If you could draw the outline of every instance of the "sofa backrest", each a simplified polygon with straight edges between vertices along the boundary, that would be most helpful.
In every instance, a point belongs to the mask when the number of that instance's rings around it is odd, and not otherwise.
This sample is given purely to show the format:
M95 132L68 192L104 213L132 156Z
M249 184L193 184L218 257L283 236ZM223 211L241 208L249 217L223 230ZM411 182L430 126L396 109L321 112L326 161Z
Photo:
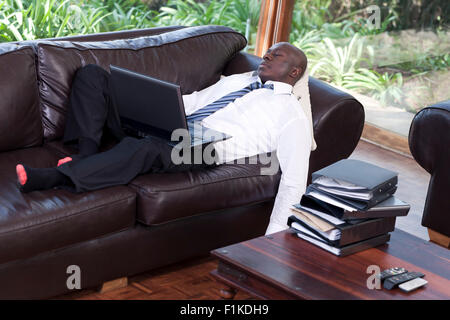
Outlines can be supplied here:
M140 29L125 30L108 32L103 32L99 33L78 35L54 38L42 39L38 41L44 40L55 41L70 41L83 42L106 41L124 39L128 39L141 37L161 34L173 31L187 27L185 26L167 26L165 27L156 27Z
M218 81L227 62L247 44L244 36L230 28L219 26L201 26L185 28L156 35L129 39L89 42L65 41L38 41L37 46L37 64L43 121L44 133L45 140L54 140L62 137L70 92L73 77L77 69L88 64L97 64L109 71L109 64L115 65L181 85L183 94L202 89Z
M4 151L26 147L36 146L42 144L42 126L39 105L39 99L36 74L35 61L35 55L32 46L5 43L0 45L0 151Z

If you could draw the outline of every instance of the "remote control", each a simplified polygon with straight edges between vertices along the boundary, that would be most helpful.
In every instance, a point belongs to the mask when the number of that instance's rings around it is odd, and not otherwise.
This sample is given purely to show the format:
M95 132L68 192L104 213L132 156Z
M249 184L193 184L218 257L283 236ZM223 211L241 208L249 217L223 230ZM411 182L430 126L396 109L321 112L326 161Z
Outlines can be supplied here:
M393 276L394 276L408 272L405 268L395 267L382 271L378 276L378 278L382 281Z
M399 288L404 291L407 292L413 291L414 290L418 288L423 286L428 283L428 281L424 279L420 278L415 278L415 279L405 282L399 285Z
M416 278L423 277L424 277L424 274L419 272L409 272L395 276L389 278L384 281L383 286L386 289L390 290L396 286L400 284L411 280Z

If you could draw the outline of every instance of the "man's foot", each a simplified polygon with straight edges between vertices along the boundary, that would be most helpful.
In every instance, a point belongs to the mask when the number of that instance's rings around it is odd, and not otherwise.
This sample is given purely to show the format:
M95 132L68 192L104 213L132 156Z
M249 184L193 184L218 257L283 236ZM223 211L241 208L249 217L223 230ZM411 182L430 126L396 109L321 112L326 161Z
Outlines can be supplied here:
M73 160L72 157L66 157L64 158L59 160L57 164L58 167L63 164L69 162Z
M27 180L27 176L26 171L23 165L19 164L16 167L16 172L19 184L20 185L22 186L26 184Z
M65 184L68 178L57 170L56 168L46 168L42 169L36 168L31 168L21 164L16 165L16 171L19 188L21 192L26 193L37 190L43 190L48 189Z
M98 145L92 140L88 138L79 138L78 146L79 148L79 153L74 155L69 156L59 160L57 164L58 168L61 165L71 161L76 161L94 154L98 152Z
M57 164L58 167L63 164L73 161L77 161L85 157L86 156L84 156L80 154L78 154L74 155L68 156L59 160Z

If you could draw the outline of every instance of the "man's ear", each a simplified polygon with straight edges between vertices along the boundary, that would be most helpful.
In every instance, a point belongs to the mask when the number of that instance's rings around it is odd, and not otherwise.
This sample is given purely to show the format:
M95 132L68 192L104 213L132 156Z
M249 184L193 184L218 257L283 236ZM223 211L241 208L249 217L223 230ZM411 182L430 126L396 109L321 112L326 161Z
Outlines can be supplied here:
M290 73L289 74L290 77L296 79L300 79L300 78L303 73L303 68L301 67L293 67Z

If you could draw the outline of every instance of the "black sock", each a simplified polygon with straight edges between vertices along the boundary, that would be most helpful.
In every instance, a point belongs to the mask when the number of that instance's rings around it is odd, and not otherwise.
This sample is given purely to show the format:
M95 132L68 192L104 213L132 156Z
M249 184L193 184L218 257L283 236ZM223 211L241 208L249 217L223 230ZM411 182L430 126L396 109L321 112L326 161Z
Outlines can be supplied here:
M26 173L26 182L22 185L19 181L19 188L21 192L26 193L33 191L40 190L44 190L63 185L69 183L70 179L55 168L33 168L23 165Z
M82 158L89 156L98 152L98 146L96 142L89 138L85 138L81 137L83 138L79 138L79 157Z

